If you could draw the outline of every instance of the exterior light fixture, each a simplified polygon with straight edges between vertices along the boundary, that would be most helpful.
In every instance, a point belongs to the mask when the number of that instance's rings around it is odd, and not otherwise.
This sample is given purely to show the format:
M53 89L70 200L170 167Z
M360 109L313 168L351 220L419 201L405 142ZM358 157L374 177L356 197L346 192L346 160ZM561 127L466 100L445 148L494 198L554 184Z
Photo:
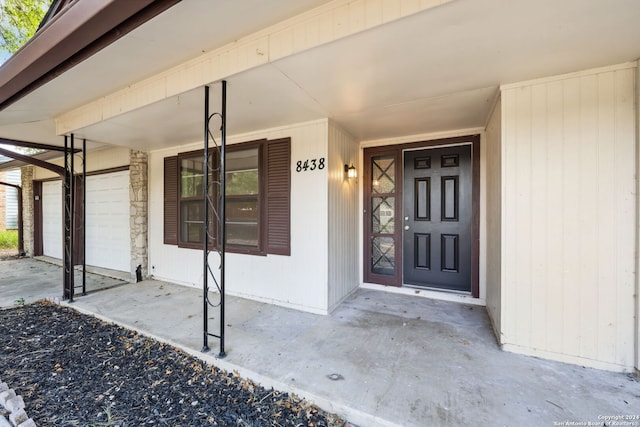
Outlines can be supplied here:
M353 164L350 166L346 164L344 166L344 170L347 175L348 178L353 179L357 178L357 171Z

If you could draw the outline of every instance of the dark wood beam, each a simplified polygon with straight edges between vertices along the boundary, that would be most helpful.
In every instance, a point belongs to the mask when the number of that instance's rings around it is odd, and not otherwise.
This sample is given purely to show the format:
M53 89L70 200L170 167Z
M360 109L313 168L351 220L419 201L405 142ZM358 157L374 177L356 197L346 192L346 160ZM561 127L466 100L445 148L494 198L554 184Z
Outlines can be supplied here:
M63 167L41 160L25 155L13 152L4 148L0 148L0 155L4 155L4 156L25 162L25 163L34 165L54 172L61 176L64 176L65 170Z
M18 185L10 183L0 181L0 185L3 185L11 187L18 189L22 188Z
M29 148L45 150L54 151L64 152L64 147L57 146L48 144L38 143L16 140L5 138L0 137L0 144L10 145L15 146ZM80 152L80 149L75 149L74 152Z

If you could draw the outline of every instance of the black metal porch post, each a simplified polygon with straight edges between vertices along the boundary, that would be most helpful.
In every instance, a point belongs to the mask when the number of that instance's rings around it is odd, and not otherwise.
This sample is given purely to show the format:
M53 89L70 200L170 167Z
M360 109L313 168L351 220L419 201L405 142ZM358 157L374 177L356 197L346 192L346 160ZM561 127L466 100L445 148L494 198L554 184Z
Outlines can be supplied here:
M208 342L208 338L209 334L208 329L208 276L209 272L208 263L209 217L209 154L208 148L209 144L209 87L205 85L204 98L204 161L203 166L204 178L204 196L204 216L203 233L204 237L203 248L203 346L202 351L205 352L209 351Z
M225 341L225 260L226 238L226 205L225 201L226 197L226 86L227 82L223 79L222 83L221 128L220 172L220 205L219 220L220 230L219 234L220 254L220 311L220 349L218 357L222 358L226 356L224 347Z

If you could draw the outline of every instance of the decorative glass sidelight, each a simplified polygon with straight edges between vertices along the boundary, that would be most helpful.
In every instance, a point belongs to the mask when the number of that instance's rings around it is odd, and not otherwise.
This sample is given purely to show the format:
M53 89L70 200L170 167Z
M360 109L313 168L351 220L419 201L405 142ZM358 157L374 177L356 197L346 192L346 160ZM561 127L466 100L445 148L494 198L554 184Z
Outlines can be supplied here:
M377 274L393 276L395 273L395 242L393 237L372 237L372 263L371 267L373 273Z
M373 197L372 202L371 213L372 233L376 234L381 233L394 233L394 221L395 217L394 213L395 197Z
M371 196L370 200L371 248L371 273L392 276L396 275L395 254L396 245L395 230L396 189L395 164L395 157L392 155L376 156L371 158Z
M372 158L372 184L371 182L372 193L387 194L391 194L395 193L395 158L392 156L380 156Z

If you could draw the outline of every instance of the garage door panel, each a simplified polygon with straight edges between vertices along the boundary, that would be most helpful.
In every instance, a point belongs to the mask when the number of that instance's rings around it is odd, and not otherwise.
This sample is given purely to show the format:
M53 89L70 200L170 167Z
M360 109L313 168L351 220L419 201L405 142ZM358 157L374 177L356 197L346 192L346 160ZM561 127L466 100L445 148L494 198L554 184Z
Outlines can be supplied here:
M123 271L130 271L130 224L129 201L129 171L122 171L113 173L97 175L87 177L86 190L86 263L89 265ZM61 181L43 182L43 251L44 255L62 259L62 186Z
M42 225L43 255L56 258L62 258L62 187L61 181L53 181L51 182L44 182L42 188Z
M87 200L86 204L87 230L87 247L86 252L87 264L123 271L130 271L130 265L129 182L129 171L124 171L108 174L87 177Z

